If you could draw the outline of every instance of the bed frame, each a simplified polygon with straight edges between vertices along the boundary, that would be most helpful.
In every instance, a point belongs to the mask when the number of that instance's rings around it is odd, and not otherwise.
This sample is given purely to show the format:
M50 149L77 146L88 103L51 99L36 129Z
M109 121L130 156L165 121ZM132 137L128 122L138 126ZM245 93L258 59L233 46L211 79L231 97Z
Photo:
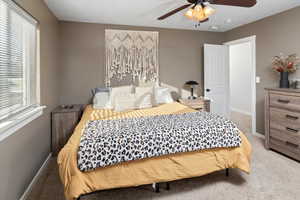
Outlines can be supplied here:
M153 183L153 189L155 193L159 193L160 191L160 187L162 183ZM102 192L100 191L96 191L94 192L82 195L77 198L77 200L80 200L81 198L82 197L97 193ZM170 182L165 182L166 186L165 187L166 190L170 190ZM229 177L229 168L226 168L225 171L226 177Z

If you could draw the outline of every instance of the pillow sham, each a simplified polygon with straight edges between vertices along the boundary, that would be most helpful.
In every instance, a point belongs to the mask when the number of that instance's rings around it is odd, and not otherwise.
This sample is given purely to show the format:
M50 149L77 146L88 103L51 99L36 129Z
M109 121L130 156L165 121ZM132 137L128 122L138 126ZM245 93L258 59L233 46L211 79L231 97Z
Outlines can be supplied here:
M135 100L136 100L135 95L136 94L128 93L123 93L119 95L118 96L115 100L115 108L114 106L115 111L120 112L125 111L132 110L136 109Z
M128 94L132 94L133 86L122 86L118 87L115 87L111 88L110 101L109 99L110 103L110 106L113 108L115 108L116 104L116 100L120 97L119 96L125 95L126 96Z
M154 92L154 96L156 105L164 104L169 103L170 103L174 102L173 98L172 98L170 89L169 88L159 87L155 87Z
M135 99L136 97L135 104L136 108L141 109L145 108L149 108L153 107L153 102L154 98L153 91L153 87L136 87L135 90Z
M93 108L98 109L111 109L110 100L110 88L96 88L92 90L93 95L94 93L93 102Z
M100 87L92 89L92 94L93 96L97 94L95 93L102 92L106 92L110 93L110 90L112 89L105 87Z

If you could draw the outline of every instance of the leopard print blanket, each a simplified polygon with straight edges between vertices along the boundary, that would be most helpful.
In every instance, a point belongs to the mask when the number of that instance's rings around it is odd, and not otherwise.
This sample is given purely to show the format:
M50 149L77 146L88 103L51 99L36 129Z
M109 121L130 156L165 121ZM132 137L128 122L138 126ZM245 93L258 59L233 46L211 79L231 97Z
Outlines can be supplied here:
M109 166L128 161L137 160L159 156L184 152L188 152L213 148L232 147L236 147L240 146L241 142L239 131L234 123L220 116L205 112L195 112L191 113L163 115L146 117L120 119L116 120L99 120L89 121L86 125L81 138L78 153L78 168L84 172L96 169L97 168Z

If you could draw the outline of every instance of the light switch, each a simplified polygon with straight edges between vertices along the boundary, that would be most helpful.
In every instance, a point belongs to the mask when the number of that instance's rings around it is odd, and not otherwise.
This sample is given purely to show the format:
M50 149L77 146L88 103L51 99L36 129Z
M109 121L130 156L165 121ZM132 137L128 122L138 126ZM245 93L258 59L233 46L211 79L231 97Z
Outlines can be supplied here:
M260 83L260 77L258 75L256 78L256 83Z

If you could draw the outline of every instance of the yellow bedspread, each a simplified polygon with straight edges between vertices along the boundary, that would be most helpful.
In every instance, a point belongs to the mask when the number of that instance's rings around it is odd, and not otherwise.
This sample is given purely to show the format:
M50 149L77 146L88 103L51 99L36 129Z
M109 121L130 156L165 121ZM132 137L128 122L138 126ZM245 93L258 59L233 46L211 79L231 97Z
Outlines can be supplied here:
M148 109L139 110L124 112L115 112L111 110L96 110L89 106L86 108L82 118L68 142L58 155L59 173L64 186L65 196L67 200L72 200L77 198L81 195L100 190L124 187L128 187L154 183L155 182L164 182L181 179L200 176L216 171L228 168L238 168L248 173L250 172L250 165L251 145L243 133L241 133L242 141L242 145L237 148L221 148L169 155L141 160L127 162L104 168L99 168L94 171L86 172L81 172L77 166L77 152L82 132L85 125L88 120L110 119L115 119L144 116L179 113L194 112L194 110L178 103L171 103Z

